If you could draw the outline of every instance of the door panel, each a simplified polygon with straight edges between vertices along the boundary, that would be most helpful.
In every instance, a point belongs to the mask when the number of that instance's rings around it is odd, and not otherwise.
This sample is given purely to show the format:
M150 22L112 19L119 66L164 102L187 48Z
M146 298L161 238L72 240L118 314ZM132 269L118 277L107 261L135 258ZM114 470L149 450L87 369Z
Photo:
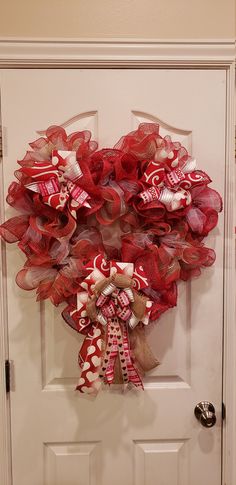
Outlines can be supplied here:
M206 269L200 278L178 287L179 295L178 306L164 314L155 325L150 326L148 337L151 347L162 364L145 377L145 392L133 390L122 392L118 388L103 389L95 399L77 394L74 389L78 379L77 353L83 339L63 323L60 313L63 307L55 308L49 303L35 303L35 295L19 289L14 282L16 272L23 266L24 258L16 247L7 247L7 280L9 345L10 359L14 361L14 389L11 394L13 485L121 485L178 485L220 485L222 384L221 379L222 351L224 218L221 214L219 224L208 239L208 246L216 248L217 258L214 267ZM87 70L6 70L1 72L2 123L4 128L4 148L3 169L5 194L13 176L17 159L23 158L28 142L33 140L51 124L63 124L69 132L78 129L90 129L101 147L111 147L124 134L134 129L143 121L158 121L161 126L161 134L169 134L176 140L180 140L197 158L199 167L208 172L216 189L223 195L225 171L225 110L226 94L225 73L220 70ZM195 405L202 400L211 400L217 409L217 425L211 429L203 429L193 415ZM6 206L6 219L14 212Z

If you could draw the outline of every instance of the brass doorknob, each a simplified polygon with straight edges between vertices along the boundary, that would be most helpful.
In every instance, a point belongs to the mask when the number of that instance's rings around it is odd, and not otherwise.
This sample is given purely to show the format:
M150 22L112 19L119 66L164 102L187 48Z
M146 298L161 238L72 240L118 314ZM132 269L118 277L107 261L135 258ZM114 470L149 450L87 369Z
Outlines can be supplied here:
M200 401L196 406L194 412L195 416L197 419L201 424L203 426L207 428L213 427L215 425L216 421L215 409L213 404L207 401Z

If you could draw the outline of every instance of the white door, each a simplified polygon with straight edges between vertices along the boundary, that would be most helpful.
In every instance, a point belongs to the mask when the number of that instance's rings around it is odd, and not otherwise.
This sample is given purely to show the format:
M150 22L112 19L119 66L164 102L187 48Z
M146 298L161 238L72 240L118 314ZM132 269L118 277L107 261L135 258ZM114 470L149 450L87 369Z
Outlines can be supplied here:
M96 399L84 396L74 391L78 378L77 356L82 338L64 323L61 317L61 308L55 308L49 303L36 304L33 292L25 292L17 287L14 276L24 263L24 258L16 246L7 246L6 280L8 300L9 354L14 364L14 376L11 394L11 420L13 485L179 485L221 485L222 336L223 270L223 214L207 245L215 248L217 256L215 266L205 270L200 278L179 286L178 306L164 314L150 332L149 343L162 364L145 378L145 390L121 393L118 389L100 391ZM161 121L161 134L170 133L175 140L182 140L198 160L198 165L210 175L214 182L212 186L223 195L225 156L225 105L226 95L225 72L221 70L98 70L26 70L1 71L1 98L2 108L4 193L12 180L17 160L23 158L28 142L37 138L36 131L43 130L52 124L60 124L71 119L67 127L68 132L86 128L90 130L101 147L111 147L124 134L137 127L140 121ZM217 423L212 429L204 429L194 416L194 407L203 399L213 403L216 409ZM14 212L6 206L6 219Z

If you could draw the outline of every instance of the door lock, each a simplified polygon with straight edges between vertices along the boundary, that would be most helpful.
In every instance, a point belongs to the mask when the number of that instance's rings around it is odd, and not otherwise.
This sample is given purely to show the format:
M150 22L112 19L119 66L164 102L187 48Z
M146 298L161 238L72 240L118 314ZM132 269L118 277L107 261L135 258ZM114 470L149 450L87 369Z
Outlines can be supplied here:
M196 417L203 427L209 428L214 426L216 422L216 418L215 409L213 404L207 401L200 401L196 406L194 410L195 417Z

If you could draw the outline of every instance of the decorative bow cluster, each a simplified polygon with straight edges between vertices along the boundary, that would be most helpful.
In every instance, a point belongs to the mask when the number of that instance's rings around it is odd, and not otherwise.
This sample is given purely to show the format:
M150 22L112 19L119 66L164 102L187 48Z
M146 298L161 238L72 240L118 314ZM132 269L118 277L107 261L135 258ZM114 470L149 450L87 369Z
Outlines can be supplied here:
M43 202L60 211L64 210L65 206L67 205L70 212L75 218L76 214L76 211L83 206L90 208L88 201L90 198L89 194L79 186L79 180L83 175L79 164L76 158L76 151L69 151L53 150L52 153L51 163L45 162L40 162L31 167L22 167L20 172L34 181L24 186L32 191L41 194Z
M164 204L169 212L184 208L191 204L192 199L190 191L188 189L208 184L212 181L205 172L196 169L196 160L188 156L179 160L178 154L171 150L169 153L162 148L161 152L157 150L154 158L155 159L149 162L141 180L146 184L151 186L139 194L142 199L144 204L157 200Z
M100 254L87 266L88 275L80 285L85 290L77 293L77 309L67 308L63 313L64 319L82 333L87 333L86 337L80 351L79 360L82 370L81 375L77 389L85 393L97 392L103 380L106 383L122 382L126 383L131 382L137 387L142 387L141 375L147 368L147 364L142 368L142 358L138 358L138 353L142 353L148 344L144 338L139 350L134 346L132 353L130 346L130 334L140 322L144 325L148 325L152 302L137 290L148 286L141 267L136 269L132 263L106 262ZM159 363L151 356L149 348L149 358L148 371ZM136 359L133 358L136 353Z

